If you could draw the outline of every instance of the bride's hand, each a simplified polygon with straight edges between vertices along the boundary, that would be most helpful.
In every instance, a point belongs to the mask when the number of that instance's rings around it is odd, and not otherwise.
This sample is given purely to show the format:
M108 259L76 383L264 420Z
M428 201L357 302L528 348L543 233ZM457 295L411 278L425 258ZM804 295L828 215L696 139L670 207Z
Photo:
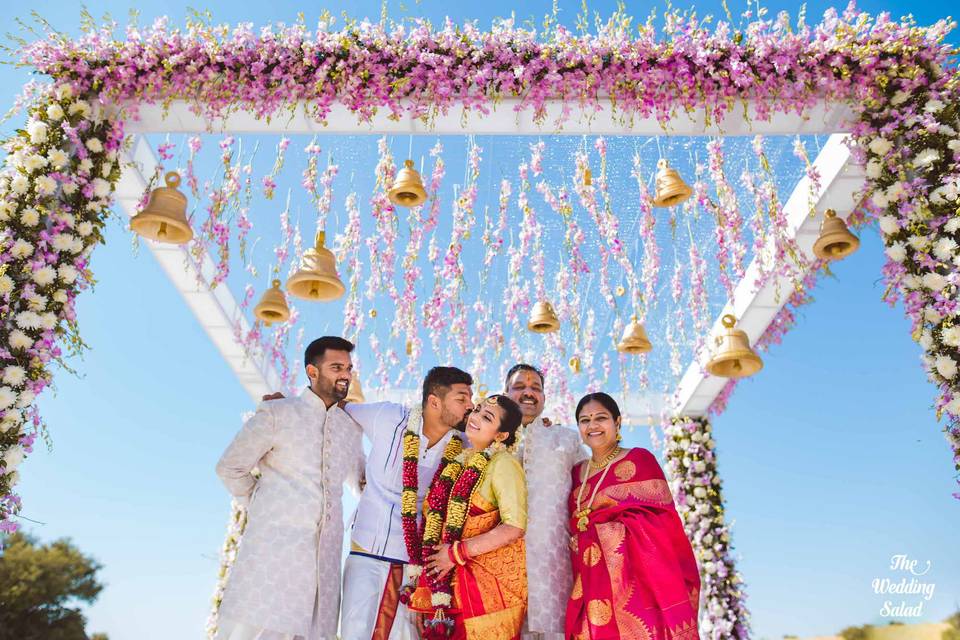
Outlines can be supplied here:
M449 556L449 545L445 544L433 548L435 553L427 558L425 569L428 573L438 578L442 578L455 566Z
M575 535L571 535L569 539L569 547L572 552L576 553L578 549L577 548L577 540Z

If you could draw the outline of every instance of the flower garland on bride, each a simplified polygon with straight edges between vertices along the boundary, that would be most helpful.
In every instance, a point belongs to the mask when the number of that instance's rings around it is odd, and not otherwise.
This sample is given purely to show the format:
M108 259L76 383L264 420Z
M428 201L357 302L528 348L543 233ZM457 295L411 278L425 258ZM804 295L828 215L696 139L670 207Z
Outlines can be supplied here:
M451 544L461 540L472 497L481 484L490 459L498 448L496 442L483 450L471 453L461 451L452 459L446 460L453 442L461 443L458 438L453 438L444 453L444 460L436 472L425 501L425 515L415 547L408 541L408 550L412 558L419 557L419 563L410 574L410 579L401 592L401 602L410 605L417 587L429 589L433 616L425 622L425 639L430 640L442 640L452 634L454 623L448 613L452 605L452 572L440 577L424 573L422 569L430 555L435 553L435 548L442 544ZM419 550L419 556L412 555L414 550ZM405 463L407 452L405 443ZM404 482L406 490L406 473Z

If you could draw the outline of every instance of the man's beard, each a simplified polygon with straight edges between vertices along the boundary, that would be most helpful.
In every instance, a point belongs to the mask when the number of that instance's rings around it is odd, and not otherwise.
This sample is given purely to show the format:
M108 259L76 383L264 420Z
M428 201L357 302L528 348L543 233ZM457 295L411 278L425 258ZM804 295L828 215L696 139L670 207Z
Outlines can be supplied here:
M342 388L337 386L336 382L331 384L324 382L321 385L321 392L338 402L343 400L348 396L350 382L348 381L345 387Z
M463 416L463 418L458 422L455 414L443 408L441 414L441 419L444 424L449 426L453 429L460 432L465 432L469 412Z

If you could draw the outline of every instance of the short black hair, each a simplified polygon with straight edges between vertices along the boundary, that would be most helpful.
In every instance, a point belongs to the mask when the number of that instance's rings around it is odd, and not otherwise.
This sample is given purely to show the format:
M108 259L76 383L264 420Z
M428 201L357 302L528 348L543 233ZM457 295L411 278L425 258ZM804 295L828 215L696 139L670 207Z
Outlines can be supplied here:
M603 392L596 392L585 395L581 398L576 407L575 416L577 423L581 412L586 404L592 401L597 402L609 411L614 420L620 418L621 414L619 407L615 400L609 395Z
M473 380L470 374L456 367L438 366L430 369L423 381L422 394L422 404L426 405L427 399L429 395L435 395L442 399L454 384L460 384L473 385Z
M506 395L500 394L488 396L487 400L496 400L497 405L501 410L501 420L498 432L508 434L508 437L502 442L506 446L510 446L514 444L516 440L516 435L522 421L522 414L518 404Z
M317 359L322 358L327 350L345 351L351 354L355 347L353 343L341 337L333 336L325 336L314 340L307 346L304 356L304 366L311 365L316 366Z
M524 363L518 363L511 367L507 373L505 381L505 389L509 389L510 380L518 371L529 371L535 373L540 377L542 385L545 385L545 377L542 371L532 365Z

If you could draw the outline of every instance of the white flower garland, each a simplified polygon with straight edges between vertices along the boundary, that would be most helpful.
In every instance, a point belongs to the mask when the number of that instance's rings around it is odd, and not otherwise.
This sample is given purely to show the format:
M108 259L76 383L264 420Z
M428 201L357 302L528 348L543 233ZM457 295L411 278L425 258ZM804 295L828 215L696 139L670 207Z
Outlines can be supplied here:
M219 612L227 582L239 548L239 544L247 522L247 509L234 499L231 505L231 515L226 534L220 555L220 566L217 581L211 603L211 610L206 625L207 640L211 640L215 638L219 622Z
M103 239L102 228L120 172L118 157L123 138L122 121L73 93L69 84L41 89L28 111L28 124L2 143L6 155L4 168L0 169L0 533L18 528L12 518L20 509L20 500L12 491L18 479L17 470L43 426L33 401L53 380L49 365L65 356L58 344L66 343L66 356L81 351L85 347L77 332L74 304L77 293L93 283L88 260L93 247Z
M944 102L924 88L915 92L898 90L888 104L874 105L870 112L878 123L896 123L896 137L860 135L854 150L865 165L868 178L867 204L879 213L878 220L888 261L883 270L888 284L886 299L892 304L902 295L905 312L912 322L912 336L924 351L921 360L929 378L940 390L934 407L938 421L945 413L948 419L943 431L952 450L955 469L960 475L960 378L957 374L960 360L960 305L957 294L960 283L960 105L955 98ZM956 95L960 78L955 78L943 91Z
M729 530L724 520L724 510L720 479L717 472L713 437L709 421L705 418L678 417L665 427L664 455L672 492L687 535L695 552L701 575L701 595L700 630L702 637L712 640L730 639L743 640L749 637L750 629L749 615L744 603L745 598L743 582L732 557Z

